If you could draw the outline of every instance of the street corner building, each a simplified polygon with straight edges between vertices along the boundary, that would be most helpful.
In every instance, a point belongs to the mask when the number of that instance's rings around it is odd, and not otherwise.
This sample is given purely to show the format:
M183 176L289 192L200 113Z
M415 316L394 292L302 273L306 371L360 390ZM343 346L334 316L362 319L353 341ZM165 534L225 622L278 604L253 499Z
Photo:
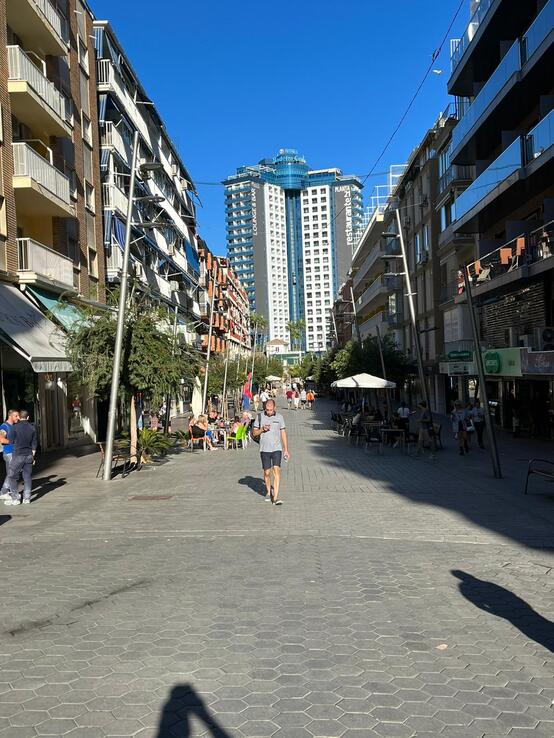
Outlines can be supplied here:
M302 348L312 352L324 352L330 343L330 310L339 285L343 282L352 259L355 231L359 229L362 216L362 182L356 177L343 175L339 168L312 170L295 149L281 149L276 157L261 160L257 165L239 167L235 174L225 179L227 244L229 262L245 287L251 308L268 320L267 335L269 342L278 339L286 342L290 349L290 338L287 326L288 321L305 321L305 335L302 340Z

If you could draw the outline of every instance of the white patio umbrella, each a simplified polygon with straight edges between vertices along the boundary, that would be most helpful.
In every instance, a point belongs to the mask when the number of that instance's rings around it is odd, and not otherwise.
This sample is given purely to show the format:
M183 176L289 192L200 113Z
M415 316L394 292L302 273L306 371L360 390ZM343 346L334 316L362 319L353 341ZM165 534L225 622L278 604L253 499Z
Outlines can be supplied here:
M203 405L202 386L198 375L195 379L192 395L191 406L194 417L198 418L197 417L202 414L202 403Z
M365 373L360 373L362 374L355 375L333 382L331 386L336 388L345 389L396 389L396 383Z
M270 375L266 377L266 380L270 382L281 381L281 378L273 375Z

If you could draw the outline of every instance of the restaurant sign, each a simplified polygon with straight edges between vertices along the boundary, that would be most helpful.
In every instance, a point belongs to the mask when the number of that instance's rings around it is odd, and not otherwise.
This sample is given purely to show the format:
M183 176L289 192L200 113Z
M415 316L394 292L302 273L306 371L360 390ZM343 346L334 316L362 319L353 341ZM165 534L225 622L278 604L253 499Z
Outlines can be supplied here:
M458 361L448 361L446 362L440 362L439 367L439 372L442 374L447 374L450 376L471 376L476 375L476 370L474 362L470 361L466 361L462 362Z

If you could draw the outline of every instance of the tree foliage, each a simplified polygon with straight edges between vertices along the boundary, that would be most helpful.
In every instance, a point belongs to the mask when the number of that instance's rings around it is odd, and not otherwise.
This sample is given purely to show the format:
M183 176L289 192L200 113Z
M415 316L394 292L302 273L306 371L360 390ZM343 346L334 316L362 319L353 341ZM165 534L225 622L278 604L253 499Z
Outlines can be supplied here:
M125 320L120 385L127 396L140 392L154 406L161 405L167 395L181 396L184 386L192 384L200 366L201 356L194 348L184 345L179 338L174 342L172 320L166 312L148 302L146 297L134 294L129 300ZM92 394L106 399L110 393L117 321L117 313L113 310L92 310L68 333L67 346L76 375Z

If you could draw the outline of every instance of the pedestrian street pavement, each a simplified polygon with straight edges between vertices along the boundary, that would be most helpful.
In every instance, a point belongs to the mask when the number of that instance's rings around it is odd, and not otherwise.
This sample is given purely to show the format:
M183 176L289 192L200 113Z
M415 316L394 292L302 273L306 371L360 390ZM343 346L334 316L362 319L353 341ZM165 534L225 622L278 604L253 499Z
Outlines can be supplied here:
M365 451L335 433L329 418L331 404L321 399L315 411L284 411L293 459L283 466L282 508L264 502L257 444L244 450L172 454L166 461L107 484L95 479L97 458L87 456L59 461L39 474L38 499L30 505L0 509L0 738L38 736L173 738L267 736L283 738L362 738L396 736L411 738L554 738L554 487L536 480L528 497L521 494L528 450L510 439L500 443L505 479L493 480L488 453L474 449L467 458L458 456L451 439L434 460L406 456L399 450Z

